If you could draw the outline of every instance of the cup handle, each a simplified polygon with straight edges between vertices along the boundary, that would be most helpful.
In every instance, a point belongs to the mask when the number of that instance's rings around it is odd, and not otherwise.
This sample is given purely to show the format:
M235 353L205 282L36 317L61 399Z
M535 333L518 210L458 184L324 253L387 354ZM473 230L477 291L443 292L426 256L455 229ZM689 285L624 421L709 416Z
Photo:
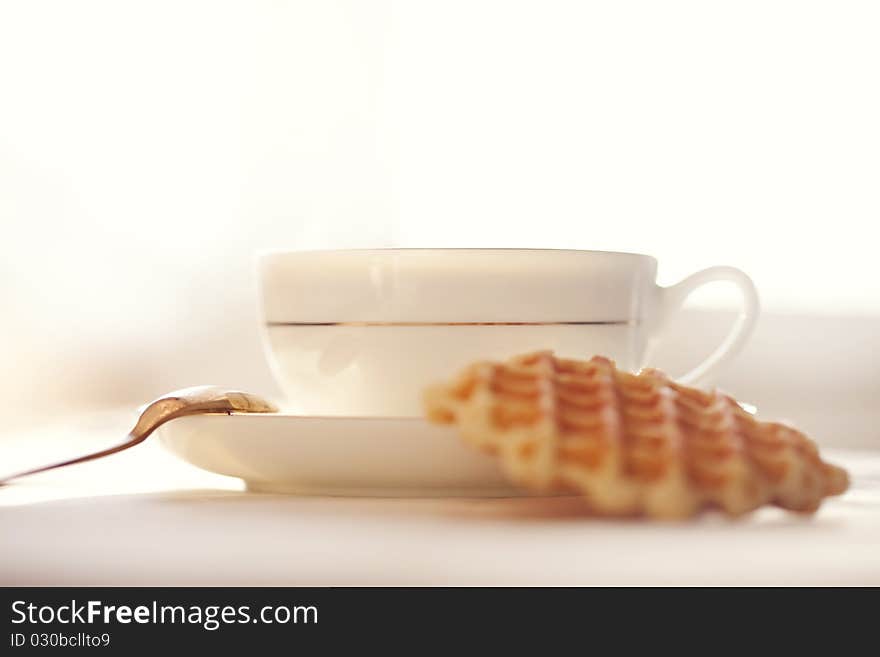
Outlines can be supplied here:
M691 275L671 287L660 288L660 322L657 330L661 331L672 315L680 310L685 300L698 288L713 282L725 281L734 283L740 291L742 302L742 309L736 321L724 340L704 361L678 379L682 383L696 385L708 379L739 352L752 333L760 310L759 298L754 283L743 271L732 267L718 266L705 269Z

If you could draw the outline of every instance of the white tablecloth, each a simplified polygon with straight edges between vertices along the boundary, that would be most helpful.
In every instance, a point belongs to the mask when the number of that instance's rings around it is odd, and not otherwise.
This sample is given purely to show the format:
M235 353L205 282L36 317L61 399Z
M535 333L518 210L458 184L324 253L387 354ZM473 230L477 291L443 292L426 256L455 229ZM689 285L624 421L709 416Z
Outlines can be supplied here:
M239 481L198 471L150 443L102 461L43 475L0 490L0 585L221 585L698 584L880 584L880 452L826 450L827 457L849 467L855 485L845 496L828 501L815 517L803 518L770 508L734 522L711 513L693 522L670 524L584 519L570 499L376 499L294 497L245 493ZM87 444L107 443L108 435L102 419L100 431L88 426L46 428L0 441L0 453L11 455L15 466L48 454L75 453Z

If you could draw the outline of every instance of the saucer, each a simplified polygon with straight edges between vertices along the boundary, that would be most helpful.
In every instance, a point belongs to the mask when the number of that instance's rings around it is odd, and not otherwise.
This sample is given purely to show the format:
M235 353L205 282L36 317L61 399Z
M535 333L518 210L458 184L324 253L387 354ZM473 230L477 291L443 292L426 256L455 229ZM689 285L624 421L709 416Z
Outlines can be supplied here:
M207 471L242 478L251 491L294 494L401 497L440 497L444 496L503 497L525 495L509 485L492 457L464 446L454 428L434 425L420 418L323 417L282 414L233 414L188 415L171 421L156 430L161 444L182 459Z

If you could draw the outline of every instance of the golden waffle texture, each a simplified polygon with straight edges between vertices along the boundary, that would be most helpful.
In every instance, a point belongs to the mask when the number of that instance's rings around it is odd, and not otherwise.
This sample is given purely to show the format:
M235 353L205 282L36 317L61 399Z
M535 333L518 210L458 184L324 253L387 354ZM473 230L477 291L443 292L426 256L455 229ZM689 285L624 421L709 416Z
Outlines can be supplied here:
M584 496L592 512L602 515L644 515L657 518L686 518L707 507L719 508L731 515L739 515L770 503L797 512L814 513L826 496L840 494L848 487L847 471L822 461L814 443L798 430L780 423L761 422L730 397L717 391L707 392L677 384L655 369L633 374L619 370L611 360L598 356L586 361L556 358L551 351L514 357L506 363L481 362L471 365L449 384L433 386L424 393L427 417L434 422L456 424L467 443L497 455L504 470L514 483L539 491L577 492Z

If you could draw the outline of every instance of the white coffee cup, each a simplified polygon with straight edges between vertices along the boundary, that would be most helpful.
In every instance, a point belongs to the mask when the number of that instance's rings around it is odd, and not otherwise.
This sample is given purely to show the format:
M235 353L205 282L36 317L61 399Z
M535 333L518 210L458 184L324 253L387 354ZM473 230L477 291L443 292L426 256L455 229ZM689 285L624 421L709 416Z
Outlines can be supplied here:
M714 281L730 281L737 285L742 297L742 311L724 342L705 360L678 380L693 383L707 382L739 350L752 332L760 307L753 282L738 268L714 267L699 272L668 288L655 284L657 262L653 257L629 253L564 250L480 249L390 249L267 253L260 258L262 309L268 355L278 381L287 396L287 411L317 415L410 416L421 415L421 391L428 383L445 380L474 359L500 359L535 350L552 350L562 357L588 358L596 353L612 358L620 367L635 371L645 365L646 349L694 289Z

